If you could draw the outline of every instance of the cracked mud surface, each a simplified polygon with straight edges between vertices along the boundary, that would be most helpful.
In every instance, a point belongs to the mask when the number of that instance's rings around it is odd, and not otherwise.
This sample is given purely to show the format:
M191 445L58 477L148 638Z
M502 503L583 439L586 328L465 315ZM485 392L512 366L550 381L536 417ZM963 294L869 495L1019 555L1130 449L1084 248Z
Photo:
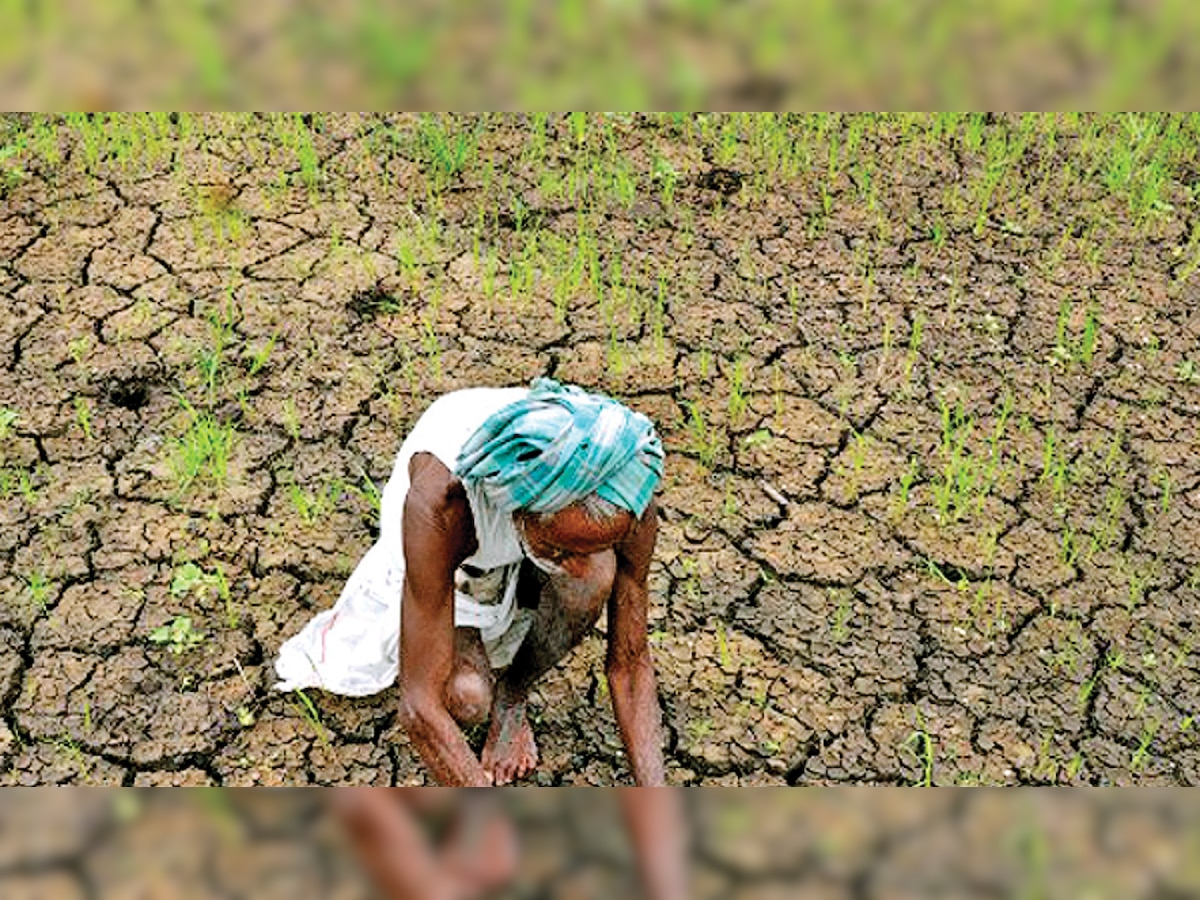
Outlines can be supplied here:
M668 450L651 624L668 739L669 779L676 784L1197 784L1200 663L1194 640L1200 597L1200 326L1195 275L1182 270L1195 224L1188 203L1136 224L1123 203L1065 175L1085 156L1073 136L1028 150L980 223L963 201L983 159L950 140L899 150L886 128L865 137L876 195L848 167L827 180L825 160L777 182L743 143L730 159L672 124L621 118L580 150L566 120L551 120L545 152L531 156L525 120L491 119L467 168L444 175L412 118L327 117L309 134L320 175L308 189L304 165L265 119L202 119L163 156L120 161L111 146L92 163L81 138L61 129L57 165L33 158L0 206L0 409L16 413L0 442L0 784L412 784L425 778L396 723L394 690L363 700L273 695L270 665L281 642L332 601L376 534L370 485L382 486L403 435L437 394L465 386L521 383L543 373L609 393L655 420ZM532 701L543 763L529 784L610 784L629 779L604 687L602 629L541 684ZM628 166L635 193L573 193L563 187L581 158ZM223 476L181 474L182 441L231 440ZM184 615L199 639L176 654L149 636ZM663 164L678 176L669 200L662 191ZM202 579L177 590L188 563Z
M1195 895L1200 879L1194 848L1200 832L1195 805L1177 792L1153 791L1074 795L978 792L914 794L908 791L818 790L802 792L689 791L693 896L700 900L768 900L785 897L854 898L1008 897L1181 898ZM13 899L149 896L165 898L366 898L372 896L336 823L325 814L317 791L215 792L13 792L0 811L0 893ZM522 852L515 884L499 897L598 900L617 896L640 897L631 851L610 791L585 790L568 792L504 791L501 801L516 825Z

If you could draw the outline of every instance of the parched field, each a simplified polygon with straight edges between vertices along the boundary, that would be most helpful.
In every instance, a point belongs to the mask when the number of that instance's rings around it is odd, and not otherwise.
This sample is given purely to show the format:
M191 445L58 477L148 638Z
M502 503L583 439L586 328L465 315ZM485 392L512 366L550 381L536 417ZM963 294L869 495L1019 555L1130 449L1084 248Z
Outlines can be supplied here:
M396 724L394 690L364 700L271 693L273 654L315 611L328 607L376 534L377 499L403 435L437 394L460 387L524 383L542 373L609 393L655 420L668 451L651 633L668 733L669 778L676 784L1195 784L1200 781L1200 659L1195 638L1200 600L1200 222L1196 116L606 116L4 116L0 134L0 784L421 784L424 774ZM542 685L533 702L543 764L530 784L612 784L629 780L606 694L599 631Z

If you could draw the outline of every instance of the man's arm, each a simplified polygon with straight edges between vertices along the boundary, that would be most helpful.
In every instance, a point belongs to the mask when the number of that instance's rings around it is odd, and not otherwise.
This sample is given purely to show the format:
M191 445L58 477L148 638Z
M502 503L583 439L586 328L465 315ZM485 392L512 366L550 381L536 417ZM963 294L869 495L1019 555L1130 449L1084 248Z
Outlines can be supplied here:
M430 463L423 468L418 462L412 467L413 483L404 506L403 533L406 569L401 606L400 654L400 715L402 724L426 767L440 784L455 786L489 786L493 779L484 770L446 706L445 689L454 664L454 569L472 553L473 528L465 494L443 465Z
M636 782L642 786L660 786L665 784L661 739L661 720L655 679L647 638L649 596L648 591L648 576L657 536L657 504L653 501L625 539L616 547L617 569L613 593L609 602L608 628L607 677L615 716Z

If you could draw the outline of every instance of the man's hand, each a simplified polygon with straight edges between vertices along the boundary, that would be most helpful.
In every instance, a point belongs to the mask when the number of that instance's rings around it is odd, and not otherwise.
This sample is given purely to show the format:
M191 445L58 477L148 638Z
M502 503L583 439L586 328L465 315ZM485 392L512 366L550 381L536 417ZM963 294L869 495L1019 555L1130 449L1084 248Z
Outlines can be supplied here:
M609 632L607 662L607 677L615 716L637 785L660 786L665 784L661 739L661 721L655 677L647 639L649 597L648 592L648 576L657 536L657 504L652 502L624 540L616 546L617 569L612 596L609 603Z

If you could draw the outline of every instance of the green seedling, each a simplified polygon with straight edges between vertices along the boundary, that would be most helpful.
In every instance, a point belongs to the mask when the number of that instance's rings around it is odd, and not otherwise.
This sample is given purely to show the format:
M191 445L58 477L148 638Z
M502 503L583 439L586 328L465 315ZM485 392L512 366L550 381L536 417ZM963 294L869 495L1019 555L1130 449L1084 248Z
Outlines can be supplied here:
M289 497L305 525L311 527L323 519L333 511L346 490L342 481L334 479L322 490L310 494L293 481L288 486Z
M1156 735L1159 725L1156 720L1145 723L1139 738L1139 743L1130 760L1130 770L1134 773L1141 771L1150 756L1149 749Z
M1056 342L1048 358L1051 365L1067 365L1077 361L1087 365L1091 365L1096 347L1099 324L1095 304L1090 302L1086 308L1082 332L1077 340L1070 332L1070 321L1074 304L1070 297L1065 297L1060 304L1059 312L1056 324Z
M1084 756L1081 752L1077 752L1067 764L1065 769L1068 779L1074 781L1082 770L1085 760Z
M689 730L693 743L698 743L704 740L712 731L713 723L710 718L706 718L695 719L689 723Z
M1074 566L1079 557L1081 550L1079 536L1068 523L1064 528L1060 544L1059 560L1063 565Z
M1172 483L1170 472L1166 467L1158 468L1152 475L1151 481L1160 491L1160 510L1165 513L1169 510L1172 490Z
M742 439L742 445L753 450L764 448L769 445L772 439L772 433L767 429L759 429Z
M730 422L736 426L748 409L748 402L744 394L747 375L745 358L739 357L732 365L729 374L729 387L728 410Z
M15 430L15 426L19 419L19 414L13 409L6 407L0 407L0 441L6 440Z
M37 489L34 484L32 475L28 470L21 468L0 468L0 498L6 499L12 495L15 490L29 505L33 505L37 498Z
M263 346L250 354L250 364L248 372L251 377L256 376L265 366L272 351L277 343L278 337L278 331L275 331Z
M153 643L165 646L173 655L178 655L201 644L205 638L204 634L193 629L192 617L179 615L169 623L153 630L149 636L149 640Z
M1128 571L1129 585L1128 594L1126 600L1126 606L1131 611L1137 607L1144 599L1148 585L1155 577L1155 569L1144 570L1137 568L1132 568Z
M420 118L413 141L416 154L425 166L431 189L435 194L441 192L463 173L478 155L478 147L483 128L482 123L471 129L455 129L441 114L425 114Z
M660 184L660 191L663 204L670 207L673 203L676 185L679 177L674 167L664 157L656 155L651 168L651 178Z
M239 622L238 614L233 604L229 585L223 567L218 564L213 572L206 572L194 563L189 562L180 567L173 577L170 592L173 597L182 597L191 594L196 594L202 599L211 591L221 600L224 606L229 627L237 629Z
M53 741L55 748L75 766L82 781L86 782L89 778L91 769L82 750L76 741L69 736Z
M1188 384L1196 384L1200 383L1200 374L1194 361L1190 360L1183 360L1175 368L1174 373L1177 381Z
M91 341L90 336L85 335L68 341L68 353L75 364L79 366L89 350Z
M848 623L853 616L853 611L848 592L830 589L830 596L837 601L831 624L831 635L835 642L841 643L845 641L849 635Z
M299 417L294 399L289 397L284 400L282 409L283 417L283 423L285 431L293 441L298 441L300 437L300 424Z
M715 461L718 452L719 442L718 429L707 425L703 411L695 402L685 401L689 414L688 429L692 438L692 448L697 454L702 464L707 468L711 468Z
M82 397L76 397L74 401L74 406L76 414L76 420L85 438L89 441L93 439L93 432L91 418L91 408L87 399Z
M187 417L187 427L182 435L170 444L169 464L175 481L177 495L181 495L198 483L207 483L219 490L223 488L227 480L229 459L234 445L235 431L231 425L223 425L209 413L198 411L185 400L181 400Z
M1180 669L1193 650L1196 638L1190 635L1185 642L1173 652L1172 656L1173 668Z
M0 148L0 198L4 197L26 177L25 169L14 159L23 149L19 144L8 145Z
M40 612L45 613L48 609L49 598L54 585L41 570L30 573L26 581L26 587L31 599Z
M922 716L918 711L916 729L901 743L900 748L906 751L918 761L921 767L921 774L913 786L932 787L935 759L934 743L930 734L924 726Z
M726 632L723 621L716 619L716 636L720 666L726 672L730 671L732 664L732 660Z
M1099 675L1096 675L1082 683L1078 691L1077 700L1077 708L1081 711L1085 710L1090 699L1099 681Z
M331 484L331 488L335 487L341 493L347 493L366 501L371 511L373 519L378 524L381 508L382 496L378 487L365 470L360 468L360 475L363 482L360 486L336 480Z
M1085 366L1091 364L1096 346L1097 338L1098 323L1094 304L1089 304L1085 317L1083 333L1079 345L1079 358Z
M931 485L938 524L944 525L961 520L973 506L979 510L990 489L984 478L984 467L967 451L967 443L974 429L974 421L966 416L961 401L955 408L941 398L942 429L941 454L944 466L933 477Z
M299 704L292 704L293 708L311 727L322 745L327 749L331 746L326 729L321 720L319 712L313 701L303 690L297 689L294 693L301 700Z

